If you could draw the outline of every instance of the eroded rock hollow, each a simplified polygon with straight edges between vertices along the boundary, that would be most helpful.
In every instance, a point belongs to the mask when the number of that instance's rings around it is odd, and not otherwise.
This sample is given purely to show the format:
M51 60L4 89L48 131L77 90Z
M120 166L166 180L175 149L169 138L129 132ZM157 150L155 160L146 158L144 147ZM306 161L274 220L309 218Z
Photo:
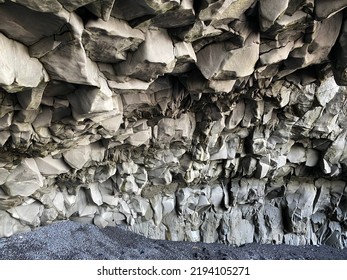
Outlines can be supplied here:
M347 22L345 18L346 0L201 0L100 0L31 0L0 1L0 237L7 236L66 219L95 224L101 227L123 224L131 230L152 238L226 243L238 245L246 243L329 244L340 248L347 247L347 192L346 183L347 153L347 88Z

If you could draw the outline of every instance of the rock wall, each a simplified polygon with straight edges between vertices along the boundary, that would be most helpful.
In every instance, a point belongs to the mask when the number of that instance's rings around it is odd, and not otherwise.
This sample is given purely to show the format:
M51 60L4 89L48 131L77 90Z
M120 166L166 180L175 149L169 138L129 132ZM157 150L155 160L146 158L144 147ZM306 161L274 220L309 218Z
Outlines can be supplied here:
M239 245L249 242L299 244L329 244L340 248L347 247L347 189L346 184L347 152L346 138L347 134L347 23L344 14L347 1L303 0L131 0L127 1L61 0L38 1L16 0L0 1L0 237L8 236L64 219L96 224L101 227L123 224L132 230L152 238L227 243Z

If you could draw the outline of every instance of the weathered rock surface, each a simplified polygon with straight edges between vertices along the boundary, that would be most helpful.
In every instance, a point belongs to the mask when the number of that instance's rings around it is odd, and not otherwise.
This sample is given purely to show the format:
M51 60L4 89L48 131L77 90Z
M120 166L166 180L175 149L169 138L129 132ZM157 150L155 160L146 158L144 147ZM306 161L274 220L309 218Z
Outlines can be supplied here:
M347 25L344 17L347 1L300 1L246 0L194 1L186 0L156 1L150 0L132 1L54 0L40 1L0 1L0 236L7 236L64 219L70 219L103 227L121 224L136 232L151 238L225 243L239 245L251 242L300 245L311 244L327 244L340 248L347 247L347 176L347 113L346 109L347 61Z
M0 79L0 84L2 88L9 92L18 92L24 89L28 89L38 87L41 81L49 80L47 74L39 60L35 58L30 57L28 52L28 48L22 44L10 39L9 39L0 33L1 58Z

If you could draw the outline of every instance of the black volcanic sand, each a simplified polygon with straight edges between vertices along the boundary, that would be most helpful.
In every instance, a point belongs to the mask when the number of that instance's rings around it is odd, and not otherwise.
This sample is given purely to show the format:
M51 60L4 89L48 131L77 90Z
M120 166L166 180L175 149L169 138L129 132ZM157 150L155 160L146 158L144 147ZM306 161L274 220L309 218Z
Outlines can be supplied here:
M213 244L152 240L119 227L114 228L109 227L102 229L92 225L82 224L70 221L63 221L39 228L31 232L14 235L8 238L0 238L0 260L16 259L27 260L31 259L68 260L74 259L95 260L125 259L130 260L160 259L165 260L173 259L177 260L200 259L204 260L208 259L215 260L227 259L242 260L258 259L279 260L297 259L316 260L347 260L347 249L341 250L328 246L302 246L249 244L239 247L235 247L217 243Z

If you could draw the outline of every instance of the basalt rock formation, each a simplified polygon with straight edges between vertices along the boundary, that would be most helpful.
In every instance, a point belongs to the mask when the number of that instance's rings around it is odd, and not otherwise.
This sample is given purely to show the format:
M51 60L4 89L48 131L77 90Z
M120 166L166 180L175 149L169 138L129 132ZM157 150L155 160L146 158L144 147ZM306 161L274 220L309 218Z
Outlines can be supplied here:
M199 1L187 0L46 0L0 0L0 236L4 237L65 219L94 224L101 227L123 224L133 231L157 239L221 242L238 245L252 242L281 244L329 244L340 248L347 247L347 106L347 37L346 0L203 0Z

